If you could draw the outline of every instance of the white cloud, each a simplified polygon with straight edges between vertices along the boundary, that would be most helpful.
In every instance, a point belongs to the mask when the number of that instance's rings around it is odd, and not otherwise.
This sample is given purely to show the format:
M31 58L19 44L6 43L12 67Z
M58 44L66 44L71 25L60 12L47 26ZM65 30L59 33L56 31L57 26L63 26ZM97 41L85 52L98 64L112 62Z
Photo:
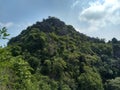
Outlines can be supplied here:
M97 0L97 1L90 3L89 2L89 7L82 10L79 15L79 19L81 22L85 22L89 24L89 27L86 28L92 31L95 31L101 28L106 27L109 25L114 25L112 26L116 25L119 25L120 23L120 0L104 0L104 1L102 4L100 0Z
M79 7L83 8L83 6L86 6L87 2L88 4L90 0L84 0L86 1L82 0L73 0L73 2L71 6L72 9L77 7L81 8Z
M75 27L75 30L79 31L80 33L82 29L80 28Z
M12 24L14 23L10 22L4 23L0 22L0 27L4 27L8 28L14 25Z
M71 8L73 8L80 3L80 0L75 0L71 6Z

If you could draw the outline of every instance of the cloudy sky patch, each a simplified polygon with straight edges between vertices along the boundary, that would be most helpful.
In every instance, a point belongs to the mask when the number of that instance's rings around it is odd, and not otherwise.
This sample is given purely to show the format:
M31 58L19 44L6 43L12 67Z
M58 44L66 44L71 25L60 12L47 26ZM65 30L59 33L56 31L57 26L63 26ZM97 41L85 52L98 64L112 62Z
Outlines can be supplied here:
M113 27L117 25L118 24L120 24L120 0L104 0L104 1L102 4L101 1L97 0L95 2L89 3L90 5L89 7L84 9L81 11L80 10L79 18L80 22L84 22L89 23L89 27L87 29L89 31L93 30L93 31L97 30L101 30L101 28L109 27L109 25L113 25ZM86 31L86 27L84 28L85 30ZM92 28L94 29L91 29Z

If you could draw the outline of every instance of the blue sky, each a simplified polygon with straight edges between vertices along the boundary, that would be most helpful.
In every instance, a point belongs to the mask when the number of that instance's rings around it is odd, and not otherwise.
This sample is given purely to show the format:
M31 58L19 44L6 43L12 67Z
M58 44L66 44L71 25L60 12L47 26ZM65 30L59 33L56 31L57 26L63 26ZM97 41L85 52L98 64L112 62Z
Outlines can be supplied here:
M104 39L109 40L114 37L115 37L120 40L120 0L0 0L0 28L5 26L6 28L7 26L8 31L11 35L10 38L15 36L17 35L28 26L33 24L37 21L42 21L43 18L47 18L49 16L54 16L61 19L62 20L67 24L73 25L76 30L80 31L80 32L93 37L106 38ZM7 41L1 41L1 45L6 44Z

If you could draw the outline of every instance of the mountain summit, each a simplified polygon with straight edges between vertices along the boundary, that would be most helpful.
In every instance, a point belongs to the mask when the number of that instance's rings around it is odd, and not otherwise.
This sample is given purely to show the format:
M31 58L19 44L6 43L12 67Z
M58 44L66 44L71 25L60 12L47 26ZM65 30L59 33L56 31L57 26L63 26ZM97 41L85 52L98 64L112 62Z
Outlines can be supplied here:
M89 37L81 33L76 31L73 27L74 26L68 25L67 25L62 21L59 19L58 18L49 16L48 19L43 19L43 21L41 22L36 22L36 24L32 24L34 25L28 27L27 29L22 31L21 34L16 37L12 38L9 42L8 44L11 44L13 42L17 42L17 40L20 40L22 36L23 36L29 33L36 32L36 31L40 33L42 32L48 34L53 33L60 36L68 35L72 37L78 36L79 38L79 40L85 41L87 40L100 42L98 41L103 42L105 41L94 38Z

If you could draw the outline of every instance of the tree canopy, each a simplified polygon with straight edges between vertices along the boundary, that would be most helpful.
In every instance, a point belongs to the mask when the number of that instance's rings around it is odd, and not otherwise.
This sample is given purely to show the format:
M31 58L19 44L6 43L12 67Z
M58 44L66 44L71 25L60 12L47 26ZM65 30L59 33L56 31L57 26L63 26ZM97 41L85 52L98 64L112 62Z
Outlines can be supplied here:
M115 38L108 42L105 42L104 39L95 38L87 36L75 30L73 26L69 25L67 25L62 21L55 17L50 17L47 19L43 19L43 21L39 22L37 22L31 26L30 26L24 30L17 36L10 39L7 46L3 48L1 46L0 51L0 90L119 90L119 85L120 85L119 81L120 73L119 67L120 69L120 41ZM0 31L0 39L5 39L9 35L6 28L2 28Z

